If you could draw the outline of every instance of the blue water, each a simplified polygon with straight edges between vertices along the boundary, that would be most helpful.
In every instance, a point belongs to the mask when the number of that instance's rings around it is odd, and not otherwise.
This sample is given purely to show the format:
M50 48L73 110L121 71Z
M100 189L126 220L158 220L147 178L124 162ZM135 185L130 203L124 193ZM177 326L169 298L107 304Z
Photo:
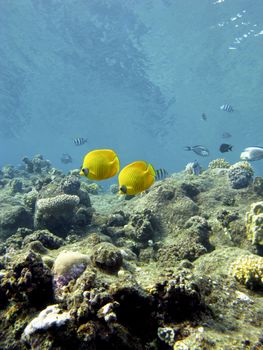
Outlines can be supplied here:
M218 149L222 142L228 142L234 146L233 151L222 155L231 163L238 161L240 153L246 146L263 145L263 15L263 0L255 0L65 0L0 0L0 166L7 164L18 165L24 155L31 157L39 152L57 167L66 171L80 166L83 155L94 148L113 148L118 154L123 165L138 159L146 159L157 168L164 167L170 172L183 170L186 164L197 159L205 168L211 160L222 156ZM183 150L185 146L198 144L208 147L211 153L210 157L204 158ZM74 160L72 164L64 165L60 162L61 153L69 153ZM72 143L75 137L88 137L87 145L77 147ZM258 174L263 176L263 160L253 163ZM220 110L220 105L231 104L236 111L229 113ZM228 140L222 139L221 134L226 131L234 135ZM201 119L202 112L207 115L207 122Z

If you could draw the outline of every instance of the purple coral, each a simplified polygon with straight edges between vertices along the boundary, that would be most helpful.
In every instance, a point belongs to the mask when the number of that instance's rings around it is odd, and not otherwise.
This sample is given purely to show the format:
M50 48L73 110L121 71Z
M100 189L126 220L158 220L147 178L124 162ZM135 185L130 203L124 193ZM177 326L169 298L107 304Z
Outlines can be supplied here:
M55 293L68 284L71 280L75 280L82 274L86 267L86 264L82 263L78 264L74 264L71 269L67 271L62 275L55 275L53 281Z
M54 274L53 283L54 288L55 296L59 299L63 292L63 287L65 287L70 281L74 281L83 273L86 268L87 264L89 260L88 256L77 252L61 252L56 259L53 269Z

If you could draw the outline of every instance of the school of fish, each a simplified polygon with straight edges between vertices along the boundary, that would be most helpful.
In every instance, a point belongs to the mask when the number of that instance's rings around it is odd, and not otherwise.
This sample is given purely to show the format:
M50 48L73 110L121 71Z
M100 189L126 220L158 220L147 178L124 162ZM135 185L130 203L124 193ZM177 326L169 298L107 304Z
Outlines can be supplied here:
M120 170L120 161L118 156L114 150L110 149L97 149L89 152L84 156L82 165L79 174L90 180L100 181L108 179L118 175L118 193L122 195L133 196L147 190L158 180L162 180L170 174L164 169L155 169L152 164L142 160L135 161L128 164ZM247 147L240 155L240 160L254 161L263 159L263 147L257 146ZM193 146L187 146L183 149L186 151L191 151L202 157L206 157L210 155L210 152L208 148L202 145L195 145ZM232 151L233 146L223 142L218 149L222 153ZM73 143L77 146L82 146L88 142L88 138L78 137L73 140ZM65 164L72 163L71 155L64 153L61 158L61 162ZM234 108L229 104L224 104L220 106L221 110L229 113L234 112ZM231 138L233 136L228 132L226 131L222 133L222 138L225 139ZM203 112L201 116L203 121L207 121L207 115ZM195 163L199 165L196 160Z

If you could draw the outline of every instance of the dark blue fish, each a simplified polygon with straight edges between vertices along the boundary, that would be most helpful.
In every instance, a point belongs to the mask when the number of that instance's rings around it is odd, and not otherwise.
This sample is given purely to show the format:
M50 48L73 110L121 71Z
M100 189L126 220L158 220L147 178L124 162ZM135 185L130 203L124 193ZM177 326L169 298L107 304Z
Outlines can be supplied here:
M87 143L88 139L86 139L82 137L78 138L77 138L73 140L73 141L76 146L80 146L86 143Z
M220 152L223 153L227 152L232 151L233 146L225 143L222 143L219 148Z
M208 149L205 147L201 145L198 145L194 146L187 146L183 149L187 151L192 151L198 155L202 156L204 157L209 156L210 153Z
M227 112L233 112L234 110L232 106L228 104L222 104L224 105L220 106L220 109Z

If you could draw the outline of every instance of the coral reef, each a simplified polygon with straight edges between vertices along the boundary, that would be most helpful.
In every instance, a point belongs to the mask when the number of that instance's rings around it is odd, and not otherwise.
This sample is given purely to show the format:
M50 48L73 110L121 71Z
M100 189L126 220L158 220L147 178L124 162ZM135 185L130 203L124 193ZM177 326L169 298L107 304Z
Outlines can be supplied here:
M230 166L228 174L230 186L235 189L239 189L247 187L252 183L254 173L253 169L249 163L245 161L241 161L243 162L238 162L233 165Z
M248 239L252 241L252 245L253 244L263 245L263 202L261 201L262 202L252 203L250 207L250 211L246 213L245 219L246 231Z
M15 170L14 166L10 165L6 165L2 167L1 172L3 178L7 178L10 179L14 178L15 174Z
M11 266L6 269L1 278L0 282L0 286L2 297L0 304L6 304L10 300L19 302L23 302L29 306L41 307L51 301L53 297L52 288L52 278L51 271L44 265L40 256L31 251L30 252L22 255Z
M31 212L34 212L35 208L36 200L37 202L38 192L35 190L33 190L25 194L23 198L24 204Z
M245 161L240 161L230 166L230 170L232 170L238 168L246 170L248 174L252 177L254 176L254 172L253 168L249 162Z
M36 241L38 241L42 243L44 247L48 248L49 249L57 249L64 244L64 240L59 237L53 234L47 230L37 230L30 234L27 234L23 240L23 246L25 246L30 243Z
M119 186L116 184L112 184L110 187L109 191L113 194L117 194L119 190Z
M25 170L29 173L37 173L46 172L51 169L51 164L49 160L43 159L45 158L41 155L39 154L33 157L31 161L28 157L24 157L22 160L25 164Z
M94 251L91 257L91 261L98 267L109 272L115 272L119 270L122 264L123 260L123 258L120 250L110 243L104 242L98 244L94 247Z
M53 280L54 284L55 295L58 300L63 292L63 288L72 280L76 280L81 274L85 269L89 261L89 257L81 253L75 252L65 251L67 252L61 252L57 257L55 261L53 266L54 278Z
M186 259L190 261L194 261L200 256L206 253L210 250L212 250L209 240L209 234L211 230L206 219L198 216L192 216L185 224L185 230L183 234L178 232L176 241L172 244L166 245L158 250L158 261L161 263L166 265L169 260L173 265L175 261L180 261Z
M263 258L258 256L252 255L248 255L237 259L231 266L231 272L235 279L242 284L244 284L247 288L257 290L263 290Z
M262 195L263 193L263 178L258 176L256 177L255 178L253 184L253 188L255 192L259 195Z
M26 327L23 333L23 338L26 342L30 344L31 342L32 337L35 332L42 332L51 328L58 328L64 325L65 325L66 322L70 320L70 315L68 311L64 311L64 312L60 309L58 304L53 304L55 305L50 305L45 308L47 309L42 310L37 317L34 318ZM35 345L34 343L30 345Z
M43 228L47 228L52 232L63 233L68 230L68 226L69 228L73 222L73 215L76 208L79 203L79 197L75 195L62 194L51 198L38 199L36 203L36 207L34 219L34 226L39 229Z
M85 190L89 193L94 195L98 195L100 191L101 192L102 191L102 187L96 183L88 183L86 184L84 185L86 186L83 186Z
M223 158L217 158L219 159L212 160L208 165L208 169L225 169L230 168L230 163L228 162Z
M86 180L80 180L77 169L64 174L42 158L37 156L18 167L6 166L0 171L0 203L1 215L0 238L0 348L9 350L44 349L69 350L100 349L152 350L161 349L260 349L263 343L262 290L263 279L262 262L263 257L262 230L263 225L262 178L256 178L252 187L253 170L247 162L240 162L230 166L220 159L211 162L208 170L197 176L182 171L155 183L149 190L128 200L116 194L117 186L112 186L112 190L104 192ZM89 187L94 188L93 193L88 193ZM245 179L249 186L243 187Z
M1 211L0 216L0 223L1 221L0 230L0 237L6 238L15 233L16 231L19 227L23 227L32 228L33 226L33 216L25 207L18 205L10 207L6 207Z
M80 181L77 176L71 175L69 176L67 176L65 180L62 180L61 187L62 192L66 194L73 195L78 195L80 187Z

